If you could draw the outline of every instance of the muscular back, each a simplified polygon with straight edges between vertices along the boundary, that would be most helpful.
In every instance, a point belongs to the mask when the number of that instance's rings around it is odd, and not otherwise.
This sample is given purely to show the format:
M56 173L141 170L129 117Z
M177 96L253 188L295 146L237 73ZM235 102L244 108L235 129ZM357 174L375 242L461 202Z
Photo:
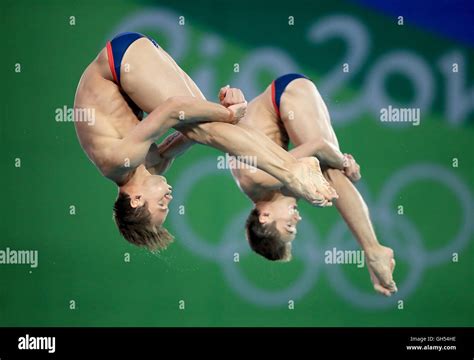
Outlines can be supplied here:
M86 69L81 78L77 88L74 105L76 117L75 126L77 135L84 150L90 159L106 177L107 175L107 165L108 151L116 140L122 139L139 120L127 101L126 96L113 81L108 65L107 55L105 49L100 52L98 56ZM82 121L77 116L83 109L85 113L92 109L93 118L88 121Z
M271 95L271 88L269 85L264 92L252 100L248 105L246 116L239 122L246 125L247 125L262 132L274 142L286 149L288 148L288 138L285 130L277 116L272 104Z
M286 131L281 122L278 118L272 103L271 92L271 88L269 85L264 92L252 100L248 105L246 116L242 119L239 123L250 127L263 133L274 142L286 150L288 149L288 137ZM267 199L271 197L273 192L260 185L255 174L262 170L253 169L249 169L241 163L235 162L232 168L232 174L242 191L254 202Z
M118 165L108 163L112 157L110 153L119 140L123 139L139 122L142 110L149 113L172 96L181 95L190 95L203 98L199 90L187 75L162 48L156 48L147 38L142 38L131 44L124 56L122 63L129 65L129 71L121 73L121 88L115 84L109 66L106 48L101 51L95 60L88 66L80 80L77 90L74 104L76 113L82 109L88 110L93 109L93 122L75 121L76 130L80 143L90 159L98 168L104 176L117 180L111 173L111 168ZM137 89L150 89L144 93Z

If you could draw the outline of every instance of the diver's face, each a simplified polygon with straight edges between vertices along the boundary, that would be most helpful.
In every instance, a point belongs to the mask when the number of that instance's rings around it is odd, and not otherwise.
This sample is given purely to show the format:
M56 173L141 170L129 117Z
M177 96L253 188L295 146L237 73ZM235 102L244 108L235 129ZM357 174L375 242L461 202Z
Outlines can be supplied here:
M302 218L301 217L298 210L296 199L292 197L283 197L267 205L263 213L268 214L268 221L270 222L274 221L277 229L280 234L281 241L290 242L295 239L297 232L297 225Z
M172 187L168 184L163 176L152 175L147 177L146 177L139 190L140 195L140 199L139 205L147 204L146 205L151 214L152 224L161 226L166 219L169 211L168 206L172 199Z

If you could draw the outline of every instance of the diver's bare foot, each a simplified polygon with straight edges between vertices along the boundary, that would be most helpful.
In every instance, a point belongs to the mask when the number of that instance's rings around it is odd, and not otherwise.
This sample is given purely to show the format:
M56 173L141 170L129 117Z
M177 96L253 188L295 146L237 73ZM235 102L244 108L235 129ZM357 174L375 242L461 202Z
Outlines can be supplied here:
M393 273L395 266L394 253L392 249L384 246L379 246L367 253L366 251L366 262L375 291L386 296L390 296L398 291L395 281L393 279Z
M306 157L298 160L290 171L295 176L291 184L287 184L287 186L296 196L303 198L315 206L332 206L332 199L333 199L338 197L336 191L332 188L323 175L317 158L313 157Z

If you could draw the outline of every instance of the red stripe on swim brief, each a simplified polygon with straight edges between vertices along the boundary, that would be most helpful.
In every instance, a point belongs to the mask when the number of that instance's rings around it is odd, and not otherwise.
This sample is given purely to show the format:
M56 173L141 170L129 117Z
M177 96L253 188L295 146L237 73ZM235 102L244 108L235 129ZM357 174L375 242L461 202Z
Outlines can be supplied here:
M108 42L107 43L107 51L109 66L113 76L115 82L118 84L117 75L115 70L115 66L114 62L113 53L110 41Z
M280 117L280 112L276 103L275 90L275 81L273 81L271 85L271 90L272 102L275 110L278 117Z

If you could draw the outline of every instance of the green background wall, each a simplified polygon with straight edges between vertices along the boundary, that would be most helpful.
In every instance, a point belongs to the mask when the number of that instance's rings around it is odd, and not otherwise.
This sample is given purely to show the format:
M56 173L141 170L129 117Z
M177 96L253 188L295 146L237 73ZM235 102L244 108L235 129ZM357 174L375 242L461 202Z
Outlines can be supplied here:
M415 27L345 1L324 2L302 1L269 5L240 2L103 1L49 1L4 1L1 19L3 46L2 57L1 120L2 200L0 248L39 250L39 265L35 270L26 265L0 265L0 326L470 326L474 325L473 207L474 174L472 90L474 66L473 49ZM291 263L271 263L248 251L242 224L251 204L237 189L227 170L217 170L218 151L198 145L176 161L167 175L176 193L167 222L177 241L166 251L156 255L129 245L119 236L112 220L112 204L116 195L115 185L103 179L81 150L72 123L55 121L55 109L73 105L75 89L83 70L116 31L141 31L154 37L200 85L208 98L216 101L217 90L226 83L242 87L250 100L276 76L295 69L313 78L328 104L343 152L352 152L362 166L363 179L359 186L369 205L380 241L394 248L398 259L395 275L400 292L388 300L373 293L367 270L353 265L325 265L323 251L334 248L355 248L355 243L334 209L320 210L301 204L303 220ZM378 116L381 106L420 107L420 126L381 123ZM344 62L351 66L348 74L341 71ZM288 26L288 16L294 16L295 26ZM457 63L460 71L452 73L452 63ZM294 300L294 310L287 309L289 300ZM185 26L178 25L179 16L184 16ZM398 205L403 205L404 215L397 214ZM179 300L185 301L185 310L179 310ZM235 62L240 65L240 73L233 72ZM21 64L21 73L14 72L16 63ZM236 251L240 254L240 262L233 262ZM70 215L70 206L76 206L76 215ZM184 205L185 215L179 213L179 205ZM75 300L76 308L70 310L70 301ZM70 16L75 16L75 25L70 25ZM458 158L458 167L453 167L453 158ZM453 263L453 253L458 253L458 261ZM22 167L14 167L19 157Z

